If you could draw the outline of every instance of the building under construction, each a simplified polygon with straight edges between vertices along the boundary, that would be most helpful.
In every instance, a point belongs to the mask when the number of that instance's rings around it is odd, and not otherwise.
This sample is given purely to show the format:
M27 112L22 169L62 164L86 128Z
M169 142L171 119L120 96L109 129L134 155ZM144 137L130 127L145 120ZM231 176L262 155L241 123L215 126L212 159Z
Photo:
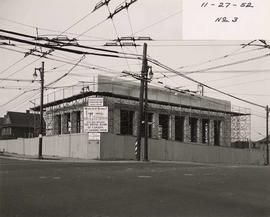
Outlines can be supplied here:
M247 111L232 111L231 103L228 101L187 93L182 93L167 89L150 86L148 92L148 126L149 138L161 140L172 140L181 143L186 143L213 146L225 146L230 147L233 142L250 140L250 117ZM45 111L46 131L46 136L65 134L72 134L89 132L84 125L86 116L84 109L88 107L94 107L101 106L106 107L108 112L107 121L107 130L99 132L112 134L119 136L125 135L136 136L137 132L137 123L139 107L139 83L133 82L101 76L95 76L91 85L82 87L80 94L72 94L61 99L46 102L44 106ZM101 105L93 104L94 98L98 99L102 99ZM35 107L33 110L38 111L40 107ZM88 140L96 140L90 136ZM100 142L102 144L102 135Z

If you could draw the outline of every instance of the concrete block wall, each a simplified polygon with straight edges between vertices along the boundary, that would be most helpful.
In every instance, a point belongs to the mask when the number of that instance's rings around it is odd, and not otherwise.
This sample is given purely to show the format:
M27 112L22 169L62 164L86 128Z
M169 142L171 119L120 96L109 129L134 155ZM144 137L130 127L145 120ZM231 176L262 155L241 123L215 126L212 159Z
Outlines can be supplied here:
M184 127L185 125L184 130L184 142L189 142L191 138L189 137L191 137L190 134L191 134L190 129L189 120L189 116L186 116L185 118Z
M137 134L137 127L139 115L139 112L138 111L134 111L133 124L133 136L136 136Z
M114 129L114 134L120 134L120 109L116 108L115 108L113 112L113 123L114 121L113 125L114 127L113 131Z
M210 126L209 129L210 136L209 140L209 144L210 146L214 146L214 120L210 120L209 125Z
M155 112L154 114L153 112L153 121L152 136L153 138L158 139L159 122L159 114Z
M67 114L70 112L66 112L62 114L61 117L61 130L62 134L67 134L68 133L67 126Z
M76 128L77 120L77 116L76 112L73 111L70 113L71 117L71 133L77 133L77 126Z
M197 141L198 143L202 143L202 119L200 118L198 118L197 123Z
M169 139L174 140L175 140L175 115L171 115L169 119Z

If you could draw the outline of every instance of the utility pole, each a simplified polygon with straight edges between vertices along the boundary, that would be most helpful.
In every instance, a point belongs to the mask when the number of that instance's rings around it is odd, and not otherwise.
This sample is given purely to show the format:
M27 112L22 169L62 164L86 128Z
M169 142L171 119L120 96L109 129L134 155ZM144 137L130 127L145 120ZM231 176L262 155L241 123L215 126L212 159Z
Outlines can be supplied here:
M140 86L139 105L139 111L137 123L137 140L135 146L135 150L136 160L138 161L140 160L141 150L141 146L142 128L142 116L144 108L142 107L144 107L143 103L144 99L145 81L145 75L147 72L147 45L148 44L144 43L143 50L143 57L142 66Z
M37 77L36 71L38 70L40 73L41 90L40 103L40 120L39 143L39 147L38 156L41 160L42 158L42 151L43 135L43 106L44 90L44 62L42 62L42 66L39 68L35 68L35 71L34 76Z
M146 61L146 69L144 73L145 89L145 95L144 116L144 121L145 127L144 132L144 161L148 161L148 71L147 58Z
M266 159L267 157L266 161L266 165L269 165L269 107L267 104L266 109Z

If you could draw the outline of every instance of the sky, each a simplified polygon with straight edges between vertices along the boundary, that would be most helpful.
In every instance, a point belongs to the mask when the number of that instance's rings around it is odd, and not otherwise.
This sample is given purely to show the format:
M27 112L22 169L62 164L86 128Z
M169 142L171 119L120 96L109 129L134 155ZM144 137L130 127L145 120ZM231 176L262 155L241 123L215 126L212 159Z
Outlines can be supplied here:
M151 37L152 41L147 41L148 47L148 56L172 68L184 73L191 72L188 76L217 89L263 106L270 105L270 57L265 55L270 53L269 49L253 46L244 46L251 40L205 40L183 40L183 9L181 0L139 0L117 14L111 19L107 19L109 11L113 12L123 1L111 0L108 8L105 6L89 14L95 7L99 0L66 1L62 0L0 0L0 25L1 29L32 35L37 35L52 38L62 33L69 38L76 38L81 45L92 46L99 48L112 49L121 52L142 55L142 46L132 47L108 47L102 46L118 37L130 36L139 37ZM121 77L123 69L137 74L141 69L141 62L137 60L131 60L92 56L81 57L82 55L72 54L59 51L54 51L50 57L59 61L43 59L31 55L24 57L24 53L35 47L12 42L15 46L0 45L0 78L27 79L33 79L34 68L41 67L41 61L45 61L45 84L48 84L73 69L70 75L53 85L56 89L62 86L77 85L78 86L90 80L91 75L105 73L113 77ZM0 80L0 117L8 111L23 111L38 103L39 95L39 82L17 82ZM251 109L251 135L253 140L259 139L265 136L266 114L265 109L234 99L206 88L204 95L231 101L232 105ZM197 90L197 84L167 72L153 65L154 77L153 83L160 81L171 87L181 87L182 89ZM91 66L91 69L66 63L75 63L79 61L83 66ZM190 26L194 27L194 21L190 18ZM142 41L137 41L136 45L143 45ZM248 29L252 33L253 29L251 24ZM46 90L46 95L55 90ZM50 100L50 96L45 97L45 101ZM194 20L198 18L194 12ZM22 51L20 53L13 50ZM70 88L70 92L75 91Z

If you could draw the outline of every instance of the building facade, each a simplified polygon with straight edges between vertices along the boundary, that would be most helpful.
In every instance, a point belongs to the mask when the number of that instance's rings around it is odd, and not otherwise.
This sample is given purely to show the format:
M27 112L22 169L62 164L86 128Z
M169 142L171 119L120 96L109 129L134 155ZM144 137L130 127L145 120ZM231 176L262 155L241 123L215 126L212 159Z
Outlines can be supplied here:
M179 143L190 143L213 146L231 146L232 136L232 119L246 114L231 112L231 102L223 100L200 96L188 93L181 93L150 86L148 94L149 101L148 108L149 137L154 139L179 141ZM108 133L121 136L124 135L136 136L137 132L137 128L139 105L139 84L118 79L112 80L110 77L96 76L94 85L87 87L87 90L75 95L51 102L47 102L44 106L46 110L45 114L46 128L46 135L56 135L81 133L85 132L84 121L85 117L84 112L84 108L90 106L93 98L102 99L104 107L108 107ZM38 111L39 107L35 107L34 110Z

